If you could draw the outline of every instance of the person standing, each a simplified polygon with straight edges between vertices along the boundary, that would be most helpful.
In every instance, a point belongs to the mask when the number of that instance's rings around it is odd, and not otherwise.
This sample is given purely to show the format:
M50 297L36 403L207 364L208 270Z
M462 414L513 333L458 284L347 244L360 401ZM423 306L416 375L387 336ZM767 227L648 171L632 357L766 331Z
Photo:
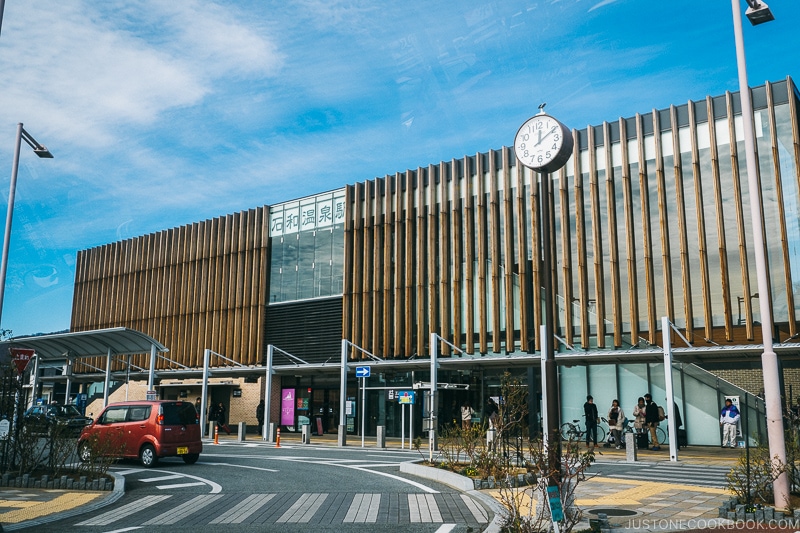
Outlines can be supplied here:
M634 428L637 434L643 432L646 425L646 405L644 397L639 397L637 401L637 405L633 408L634 424Z
M472 417L474 413L473 409L468 401L467 401L462 405L461 412L462 430L467 430L471 429L472 421Z
M216 412L217 418L217 423L220 429L226 432L229 436L231 433L230 429L227 424L227 414L226 409L223 403L219 401Z
M593 401L593 397L589 394L584 405L584 414L586 421L586 443L587 447L597 447L597 425L599 421L599 416L597 408Z
M485 411L485 415L489 423L489 429L491 430L495 429L496 425L496 421L498 416L499 410L498 406L492 397L488 397L487 406Z
M651 438L651 450L656 451L660 451L660 445L656 430L660 421L659 413L657 404L652 399L651 395L649 393L644 396L646 405L645 410L645 419L646 425L649 430Z
M262 399L256 409L256 416L258 424L258 434L263 434L263 429L265 414L265 401L266 400Z
M621 449L622 437L623 421L625 417L623 410L620 408L618 399L614 399L607 415L609 427L614 438L616 449Z
M197 397L194 404L196 411L198 414L198 416L201 412L201 398L199 397Z
M723 429L722 444L721 448L725 448L728 443L730 448L736 448L737 436L737 425L740 418L740 413L737 407L732 402L731 398L726 398L725 405L721 411L720 416L720 425Z

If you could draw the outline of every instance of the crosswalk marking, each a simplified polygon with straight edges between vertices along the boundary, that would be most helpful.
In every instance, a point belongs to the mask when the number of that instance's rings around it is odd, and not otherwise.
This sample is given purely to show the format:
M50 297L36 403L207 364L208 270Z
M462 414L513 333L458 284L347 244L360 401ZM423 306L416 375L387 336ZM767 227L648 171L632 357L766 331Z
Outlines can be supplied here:
M461 498L464 502L467 508L471 513L475 519L479 523L484 523L488 522L488 515L486 511L480 506L470 497L464 494L460 494Z
M303 523L307 523L329 495L327 494L317 494L305 493L276 521L279 523L292 522Z
M165 525L174 524L182 520L197 510L205 508L215 500L223 496L219 494L207 494L197 496L186 502L150 520L146 521L143 525Z
M271 500L276 495L272 494L254 494L249 496L244 500L232 508L210 522L211 524L222 523L241 523Z
M425 522L423 523L438 522L443 522L442 517L434 496L431 494L408 494L408 501L410 517L410 522L414 523Z
M356 494L344 519L343 522L348 523L372 523L376 522L381 499L381 494L361 494Z
M154 495L152 496L146 496L128 504L122 506L115 510L104 513L93 518L76 524L82 526L102 526L107 525L154 505L172 496L168 495Z

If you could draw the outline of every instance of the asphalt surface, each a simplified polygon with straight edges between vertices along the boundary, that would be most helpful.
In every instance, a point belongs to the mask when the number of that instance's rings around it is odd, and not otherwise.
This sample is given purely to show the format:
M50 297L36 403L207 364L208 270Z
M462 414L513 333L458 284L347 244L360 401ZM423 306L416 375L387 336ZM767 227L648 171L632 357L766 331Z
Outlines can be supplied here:
M144 469L134 462L122 462L113 469L125 492L53 491L22 489L0 489L0 519L5 531L31 528L37 532L86 531L204 531L223 526L226 531L387 531L399 528L412 532L481 531L490 526L498 504L487 504L488 497L501 498L496 490L464 492L430 479L400 473L399 463L422 459L425 454L401 448L399 441L388 442L389 449L377 449L373 439L362 449L358 440L341 449L336 446L336 436L314 437L312 445L303 445L291 434L279 449L258 439L240 443L233 437L221 438L218 445L209 440L197 465L185 465L181 460L162 460L154 469ZM637 462L627 462L623 450L597 449L596 462L576 492L576 503L585 513L584 528L602 512L608 515L611 528L622 531L695 531L710 527L730 531L747 531L755 529L718 519L718 507L731 496L725 488L725 473L736 461L739 451L712 447L691 447L679 452L678 461L669 461L669 452L639 451Z

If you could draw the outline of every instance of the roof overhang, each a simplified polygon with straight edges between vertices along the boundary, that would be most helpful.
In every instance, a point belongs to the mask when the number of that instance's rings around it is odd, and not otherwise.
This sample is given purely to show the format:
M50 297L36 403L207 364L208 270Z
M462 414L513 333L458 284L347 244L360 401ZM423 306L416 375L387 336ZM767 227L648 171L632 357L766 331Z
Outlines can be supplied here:
M120 327L105 329L34 336L16 337L0 343L0 360L5 361L9 359L9 348L27 348L35 350L40 364L50 362L64 361L68 358L77 358L107 356L109 352L114 355L126 355L147 354L151 353L153 347L159 352L169 352L168 348L147 334L128 328Z

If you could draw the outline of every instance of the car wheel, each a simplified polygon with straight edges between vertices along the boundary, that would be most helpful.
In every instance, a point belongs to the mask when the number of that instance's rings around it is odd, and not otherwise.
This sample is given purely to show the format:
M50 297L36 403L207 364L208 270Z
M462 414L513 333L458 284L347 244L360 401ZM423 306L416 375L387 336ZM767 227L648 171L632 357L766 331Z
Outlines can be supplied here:
M141 449L139 454L139 458L142 465L147 468L157 465L158 459L155 449L152 445L146 443Z
M81 441L78 446L78 453L79 457L82 462L89 462L92 457L92 452L91 447L87 441Z
M199 458L199 454L187 454L182 456L183 460L186 464L193 464L197 462Z

